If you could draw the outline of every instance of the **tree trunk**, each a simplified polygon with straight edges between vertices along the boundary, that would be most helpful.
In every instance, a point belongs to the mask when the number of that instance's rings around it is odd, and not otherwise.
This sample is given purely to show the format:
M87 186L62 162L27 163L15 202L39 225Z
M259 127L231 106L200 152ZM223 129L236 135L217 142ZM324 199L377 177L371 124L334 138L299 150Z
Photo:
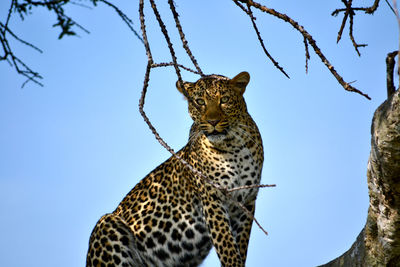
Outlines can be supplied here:
M349 266L353 267L400 266L400 90L398 90L382 104L378 108L375 112L372 123L371 132L372 136L371 141L371 151L368 163L367 173L370 202L368 213L367 221L365 226L350 249L341 256L326 264L320 266L327 267Z

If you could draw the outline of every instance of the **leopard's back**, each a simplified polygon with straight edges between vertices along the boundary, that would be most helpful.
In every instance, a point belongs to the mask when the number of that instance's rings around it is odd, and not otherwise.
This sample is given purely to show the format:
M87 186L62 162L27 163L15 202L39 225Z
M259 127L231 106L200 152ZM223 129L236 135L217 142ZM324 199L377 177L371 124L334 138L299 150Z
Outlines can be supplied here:
M203 217L199 196L191 177L191 173L177 158L171 157L148 175L124 198L114 213L125 219L132 231L137 241L137 247L145 261L153 263L149 266L198 266L207 255L212 246L209 236L207 226ZM184 155L183 149L178 155Z

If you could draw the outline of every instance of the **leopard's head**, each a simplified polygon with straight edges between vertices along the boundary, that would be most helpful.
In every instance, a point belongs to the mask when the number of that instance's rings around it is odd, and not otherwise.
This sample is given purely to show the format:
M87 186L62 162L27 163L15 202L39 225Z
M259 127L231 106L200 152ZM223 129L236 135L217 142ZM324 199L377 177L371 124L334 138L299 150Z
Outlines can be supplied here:
M189 82L177 83L178 90L183 94L182 86L186 89L190 115L194 122L192 129L197 133L202 133L209 139L211 143L217 143L233 137L230 131L238 125L240 121L248 116L246 105L243 94L250 79L250 75L246 72L242 72L231 79L218 75L212 75L206 76L193 83Z

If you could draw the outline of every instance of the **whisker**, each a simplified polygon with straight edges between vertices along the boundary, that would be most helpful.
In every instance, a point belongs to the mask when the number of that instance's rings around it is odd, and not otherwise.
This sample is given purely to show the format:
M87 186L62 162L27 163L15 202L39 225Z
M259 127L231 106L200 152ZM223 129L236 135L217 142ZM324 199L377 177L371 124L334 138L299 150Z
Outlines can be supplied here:
M201 132L199 131L197 132L196 132L190 135L189 138L188 142L191 142L196 139L201 135Z
M250 126L243 124L238 124L238 126L242 126L251 130L255 132L256 132L259 130L255 127Z
M201 131L197 131L197 132L192 133L189 137L188 143L190 148L189 150L191 150L192 146L193 145L197 143L199 138L200 137L202 133Z

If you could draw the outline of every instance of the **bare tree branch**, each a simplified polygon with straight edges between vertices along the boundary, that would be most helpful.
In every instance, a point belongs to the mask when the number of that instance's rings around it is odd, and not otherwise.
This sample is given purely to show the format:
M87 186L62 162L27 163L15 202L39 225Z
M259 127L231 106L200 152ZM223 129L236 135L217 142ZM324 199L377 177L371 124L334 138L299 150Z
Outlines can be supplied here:
M12 31L5 27L5 25L0 22L0 42L2 45L4 54L0 56L0 61L5 60L9 62L11 66L13 66L17 72L19 74L27 78L27 79L22 85L23 88L27 82L32 81L40 86L44 85L37 80L43 78L38 73L34 71L26 64L14 54L8 41L6 34L8 33L18 41L40 52L43 52L39 48L21 39L12 32Z
M368 95L357 89L348 83L344 81L344 80L337 72L321 51L317 45L316 42L308 32L304 28L304 27L300 25L295 21L285 14L277 12L276 10L269 8L251 0L237 0L243 3L245 3L258 9L266 13L276 17L290 24L298 31L299 31L308 42L314 50L316 54L320 57L321 60L330 71L337 80L343 87L346 91L355 92L365 97L370 100L371 99Z

